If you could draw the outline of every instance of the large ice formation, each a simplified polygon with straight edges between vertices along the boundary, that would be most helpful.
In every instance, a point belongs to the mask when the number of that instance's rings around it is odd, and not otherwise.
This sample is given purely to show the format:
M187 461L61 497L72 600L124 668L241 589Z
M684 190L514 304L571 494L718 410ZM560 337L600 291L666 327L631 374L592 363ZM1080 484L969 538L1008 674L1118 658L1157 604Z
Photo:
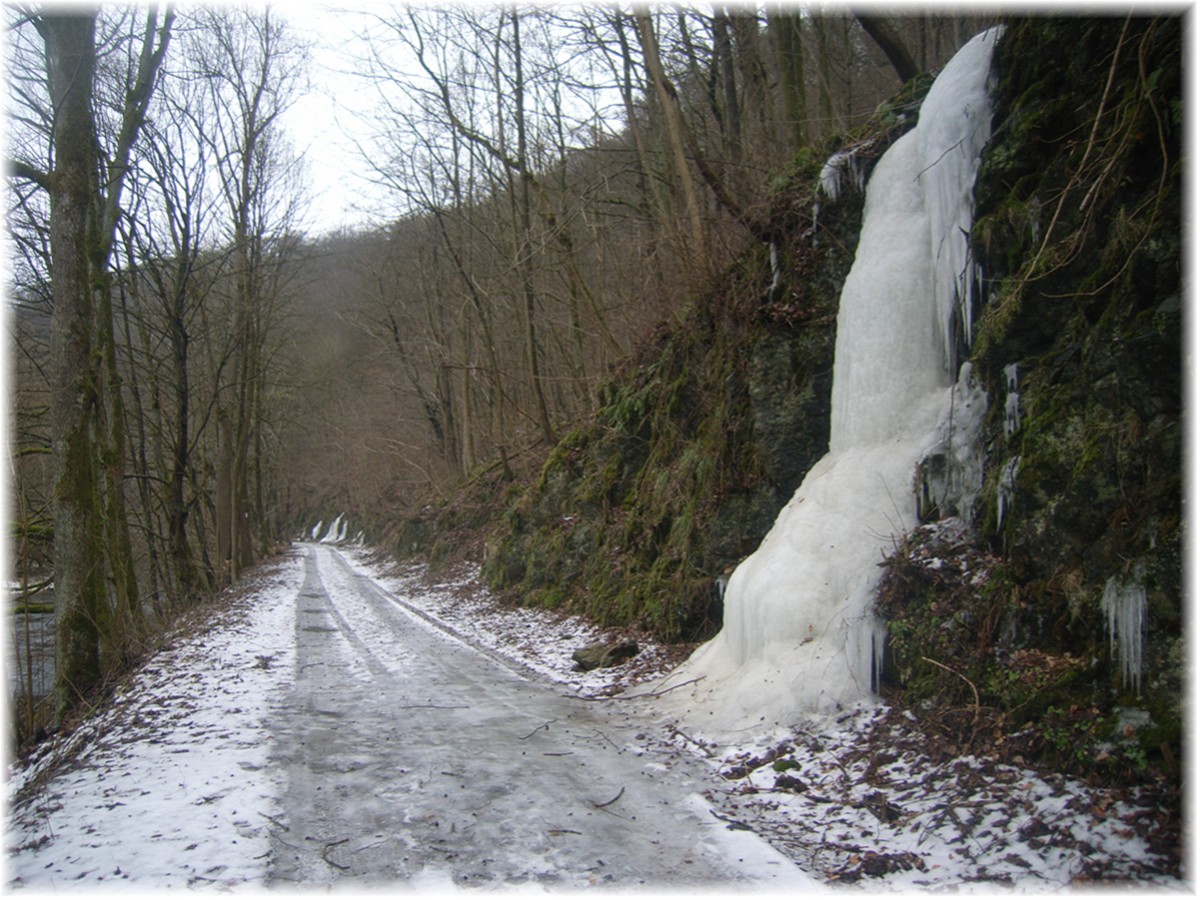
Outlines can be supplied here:
M972 188L991 118L987 87L995 29L966 44L937 78L922 106L918 127L901 138L879 160L868 184L860 243L841 297L837 326L829 453L809 472L757 550L737 567L727 584L723 630L668 679L664 699L716 733L791 718L803 712L829 710L870 697L882 635L870 607L881 561L901 535L917 524L915 468L930 453L961 456L940 446L954 430L946 427L959 346L970 329L970 291L976 277L966 243L973 217Z

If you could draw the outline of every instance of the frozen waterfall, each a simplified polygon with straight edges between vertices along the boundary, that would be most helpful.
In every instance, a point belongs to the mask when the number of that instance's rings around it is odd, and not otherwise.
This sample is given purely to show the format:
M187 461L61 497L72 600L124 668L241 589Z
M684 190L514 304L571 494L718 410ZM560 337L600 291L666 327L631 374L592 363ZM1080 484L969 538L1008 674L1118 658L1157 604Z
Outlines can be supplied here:
M731 730L764 720L781 722L800 712L828 710L869 697L882 634L869 608L882 561L900 535L917 525L915 475L916 464L945 440L957 346L969 330L969 292L975 277L966 242L973 216L972 191L979 158L991 126L987 86L992 49L999 32L993 29L968 42L939 75L922 106L918 127L898 140L878 162L868 184L859 247L840 300L835 351L830 452L810 471L756 551L736 568L725 591L725 626L664 684L692 684L664 695L712 730Z

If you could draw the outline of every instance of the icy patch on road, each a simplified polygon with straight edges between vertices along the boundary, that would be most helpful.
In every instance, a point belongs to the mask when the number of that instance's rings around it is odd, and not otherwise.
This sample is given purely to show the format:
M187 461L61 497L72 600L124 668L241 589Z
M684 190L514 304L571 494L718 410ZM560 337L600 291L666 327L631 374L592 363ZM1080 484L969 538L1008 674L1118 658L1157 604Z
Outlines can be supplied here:
M465 568L453 578L431 586L426 566L418 564L394 568L384 566L366 549L341 548L341 554L361 572L370 576L396 596L424 612L470 643L483 647L551 681L557 682L584 696L594 696L647 681L665 674L674 665L665 649L652 641L639 639L639 654L623 666L578 672L571 654L585 645L612 639L612 633L580 617L539 609L502 607L479 582L476 569Z
M140 888L229 887L262 882L269 850L268 835L281 776L269 766L270 735L264 723L279 692L292 682L294 670L294 599L302 581L302 566L293 560L238 586L239 594L197 634L180 634L152 657L101 713L87 721L65 738L48 741L33 758L10 773L8 784L9 822L7 888L47 889L137 884Z
M1140 787L1118 792L1064 776L972 756L953 756L923 734L910 714L872 706L837 715L813 715L795 729L747 729L744 739L717 741L701 729L686 731L672 719L654 721L646 709L645 747L628 747L639 757L655 744L702 757L713 767L713 786L701 792L727 840L753 831L802 868L827 884L891 891L930 890L1045 892L1112 882L1164 889L1183 888L1172 852L1173 813L1160 806L1162 795ZM538 609L502 609L468 573L447 583L430 586L420 565L390 575L366 553L356 555L354 564L386 584L389 590L494 651L588 695L598 695L615 684L621 668L576 673L569 653L579 645L604 638L605 632L592 624Z

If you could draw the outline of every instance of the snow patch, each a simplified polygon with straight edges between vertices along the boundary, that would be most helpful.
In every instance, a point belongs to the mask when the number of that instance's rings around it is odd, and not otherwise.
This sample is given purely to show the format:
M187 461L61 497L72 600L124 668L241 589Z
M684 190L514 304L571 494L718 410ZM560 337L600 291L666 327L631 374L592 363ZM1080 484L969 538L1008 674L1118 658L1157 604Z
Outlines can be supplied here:
M103 713L83 723L73 734L45 743L35 757L10 773L7 888L61 889L74 885L152 888L212 887L223 889L262 883L270 850L269 829L278 809L282 773L270 765L270 732L266 722L278 698L294 678L295 597L301 586L301 567L289 563L217 616L211 632L177 636L170 647L155 654ZM48 780L42 787L26 791L40 777Z

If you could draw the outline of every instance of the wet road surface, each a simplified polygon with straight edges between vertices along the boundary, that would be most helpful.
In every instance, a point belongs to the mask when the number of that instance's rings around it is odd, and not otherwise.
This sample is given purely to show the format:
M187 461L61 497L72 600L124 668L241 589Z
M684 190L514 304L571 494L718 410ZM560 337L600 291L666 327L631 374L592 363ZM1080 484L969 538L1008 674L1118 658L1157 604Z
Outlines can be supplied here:
M649 726L623 703L583 701L524 675L436 628L352 567L334 547L307 545L303 585L296 600L296 680L272 722L274 757L286 774L287 787L273 831L268 883L365 887L404 882L413 887L539 884L568 888L607 884L622 888L744 885L759 888L803 887L810 882L792 864L750 833L729 831L698 795L712 777L697 760L647 749L637 735Z

